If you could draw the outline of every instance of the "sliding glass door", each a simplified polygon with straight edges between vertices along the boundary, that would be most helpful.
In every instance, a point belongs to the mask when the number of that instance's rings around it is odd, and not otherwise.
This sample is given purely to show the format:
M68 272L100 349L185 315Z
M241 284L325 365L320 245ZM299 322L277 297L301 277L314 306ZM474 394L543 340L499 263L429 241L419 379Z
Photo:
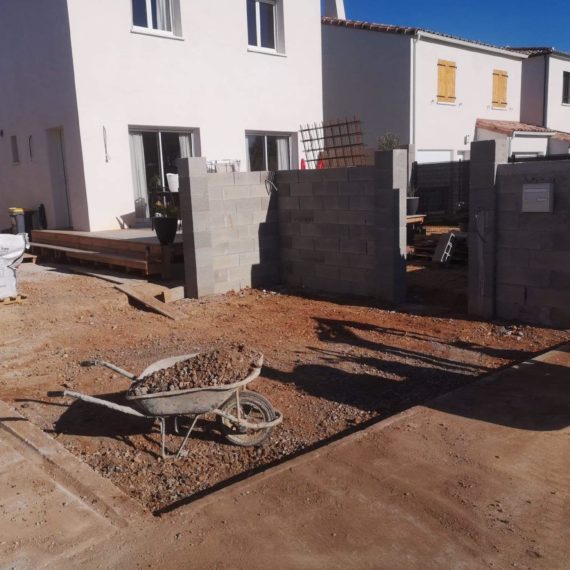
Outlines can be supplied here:
M130 139L131 161L133 179L136 217L140 219L149 217L149 196L153 193L169 191L169 178L172 185L172 175L178 175L177 159L193 156L192 132L165 131L155 130L130 130Z

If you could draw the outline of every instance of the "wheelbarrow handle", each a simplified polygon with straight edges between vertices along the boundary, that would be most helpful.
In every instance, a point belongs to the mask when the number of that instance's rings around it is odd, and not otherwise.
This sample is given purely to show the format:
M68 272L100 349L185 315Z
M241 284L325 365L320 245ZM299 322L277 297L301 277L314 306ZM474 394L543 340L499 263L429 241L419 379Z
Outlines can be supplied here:
M87 367L100 366L108 368L134 382L138 380L137 376L109 362L97 359L92 359L83 361L79 364L83 367Z

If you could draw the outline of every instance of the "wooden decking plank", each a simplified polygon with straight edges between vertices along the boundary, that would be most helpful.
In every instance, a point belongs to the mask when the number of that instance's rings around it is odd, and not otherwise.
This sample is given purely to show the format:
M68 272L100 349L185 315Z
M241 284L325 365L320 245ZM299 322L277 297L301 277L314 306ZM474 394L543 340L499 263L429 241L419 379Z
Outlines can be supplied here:
M161 315L176 321L186 318L186 315L172 309L165 307L163 303L133 286L124 284L122 285L115 285L115 288L124 293L147 308Z

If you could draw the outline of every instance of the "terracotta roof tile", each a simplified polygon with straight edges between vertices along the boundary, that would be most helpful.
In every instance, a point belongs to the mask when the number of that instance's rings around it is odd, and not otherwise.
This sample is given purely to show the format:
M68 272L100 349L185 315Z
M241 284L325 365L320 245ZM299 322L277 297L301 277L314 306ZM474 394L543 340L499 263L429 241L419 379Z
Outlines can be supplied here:
M365 30L412 36L420 32L428 33L442 37L461 41L484 47L509 51L516 51L475 40L466 39L449 34L438 32L423 28L417 27L401 26L353 20L347 20L329 17L322 17L322 23L326 25Z
M511 136L515 132L542 133L553 135L555 131L543 127L512 121L508 121L484 119L477 119L476 127L479 128Z
M531 57L549 55L559 55L563 56L570 57L570 53L558 50L552 47L506 47L507 50L525 54Z

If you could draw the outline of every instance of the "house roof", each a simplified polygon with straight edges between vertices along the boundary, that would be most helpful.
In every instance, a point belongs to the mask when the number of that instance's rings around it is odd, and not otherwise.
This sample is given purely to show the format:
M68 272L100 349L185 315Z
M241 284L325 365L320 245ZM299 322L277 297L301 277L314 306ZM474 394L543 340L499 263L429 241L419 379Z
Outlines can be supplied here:
M567 142L570 142L570 133L561 132L557 132L555 136L554 137L555 139L560 140Z
M557 134L556 132L546 128L538 126L512 121L481 119L477 119L476 126L478 128L488 130L494 132L511 136L516 132L531 133L543 133L551 136Z
M552 47L507 47L508 50L528 55L530 57L542 56L547 55L558 55L564 57L570 58L570 53L558 50Z
M463 38L449 34L434 31L418 27L400 26L362 21L341 19L329 17L323 17L321 22L325 25L342 27L354 29L364 30L410 36L415 36L421 34L426 34L444 39L470 44L477 47L502 52L506 54L517 55L527 57L525 53L490 44L476 40L472 40Z

